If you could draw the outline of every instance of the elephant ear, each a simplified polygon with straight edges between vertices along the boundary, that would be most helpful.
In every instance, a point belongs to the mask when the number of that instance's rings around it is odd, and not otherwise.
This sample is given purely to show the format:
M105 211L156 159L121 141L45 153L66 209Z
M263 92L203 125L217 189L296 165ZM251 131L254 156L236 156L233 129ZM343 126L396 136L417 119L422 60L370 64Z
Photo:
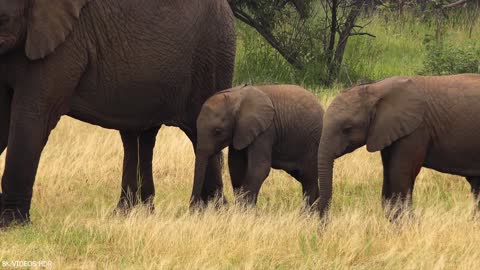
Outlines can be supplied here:
M28 20L28 25L25 49L26 56L31 60L35 60L43 58L54 51L65 40L72 30L74 24L79 17L81 10L90 0L31 0L32 4Z
M247 86L233 92L237 97L237 108L235 115L236 120L233 137L233 145L235 149L239 150L243 149L253 142L254 139L260 134L266 130L272 125L275 112L273 104L269 97L262 91L254 87Z
M401 138L410 134L418 128L423 121L426 103L424 96L420 93L412 80L407 78L393 78L392 81L379 82L369 90L372 94L378 98L374 110L370 124L369 132L367 140L367 151L372 152L379 151L390 145L393 142Z

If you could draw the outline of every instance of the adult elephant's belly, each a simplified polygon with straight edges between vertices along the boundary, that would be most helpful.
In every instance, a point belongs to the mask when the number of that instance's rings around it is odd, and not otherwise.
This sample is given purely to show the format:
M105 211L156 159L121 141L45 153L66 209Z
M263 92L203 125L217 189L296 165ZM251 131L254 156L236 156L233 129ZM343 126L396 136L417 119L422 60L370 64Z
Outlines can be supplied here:
M459 147L454 150L452 148L440 147L433 147L428 153L424 166L441 172L463 176L480 176L480 147L474 145L470 145L467 147Z
M124 130L142 130L163 124L173 124L183 121L186 110L186 102L189 91L185 91L186 83L173 86L159 82L132 82L125 82L121 85L106 87L100 87L93 90L80 88L72 98L71 97L68 115L79 120L111 129Z

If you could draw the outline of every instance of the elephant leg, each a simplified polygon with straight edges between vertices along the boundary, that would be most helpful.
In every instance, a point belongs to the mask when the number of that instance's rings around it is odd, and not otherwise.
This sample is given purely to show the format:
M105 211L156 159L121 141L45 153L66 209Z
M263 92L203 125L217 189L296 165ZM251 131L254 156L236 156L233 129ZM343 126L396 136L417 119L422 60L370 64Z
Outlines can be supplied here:
M244 181L241 188L242 197L242 201L248 205L255 205L258 198L258 194L263 183L268 176L271 168L271 145L264 143L257 138L251 145L247 147L247 170L245 176Z
M218 198L221 204L226 204L227 202L223 194L222 168L223 166L223 153L221 152L216 154L210 158L208 163L204 185L202 192L202 201L207 202L212 201Z
M124 211L132 207L137 204L138 179L137 175L138 161L139 150L138 145L138 137L137 133L133 132L120 131L124 151L123 166L122 178L121 193L119 201L117 205L116 210L120 210Z
M244 181L245 175L247 168L247 160L246 151L242 150L237 150L232 146L230 146L228 152L228 163L230 174L233 189L236 196L237 196Z
M122 181L122 188L120 197L116 210L126 211L139 203L139 197L142 203L145 203L152 211L154 208L153 204L154 190L152 167L153 152L156 136L160 127L156 127L140 133L125 131L120 131L121 136L124 149L124 155Z
M228 204L223 194L222 168L223 164L223 154L224 153L220 152L210 157L207 167L205 176L205 180L203 186L201 194L201 202L206 203L219 199L218 203L224 204ZM190 140L195 152L196 146L196 132L193 131L193 129L183 126L179 128L181 128ZM190 205L200 204L200 201L192 201Z
M308 209L314 210L317 206L316 202L318 201L319 195L319 189L317 176L317 172L316 161L312 165L307 168L304 168L297 179L301 183L302 187L303 197L304 201Z
M480 177L466 177L467 181L470 183L471 187L471 191L474 196L475 203L477 204L476 211L476 213L480 213Z
M155 190L154 188L152 163L153 159L153 152L155 145L156 137L160 128L161 127L156 127L142 133L139 138L139 164L140 172L139 172L142 183L140 187L140 192L142 203L148 206L152 211L154 208L154 202Z
M427 151L427 143L422 137L412 135L404 138L394 143L390 146L384 149L381 153L384 172L384 176L382 192L382 205L391 221L397 219L405 208L411 208L412 204L412 196L415 179L422 167Z
M10 121L11 97L11 92L7 89L0 89L0 153L1 155L6 148L8 143L8 137ZM2 208L2 193L0 193L0 211Z
M1 155L6 148L8 143L8 138L10 122L10 118L11 104L12 94L10 90L5 88L6 89L0 89L0 153Z
M12 113L10 129L8 138L8 150L6 158L5 168L2 180L2 206L0 223L0 227L6 227L13 223L25 224L30 222L30 218L29 212L30 208L34 182L42 150L46 143L51 130L55 127L60 118L59 108L47 106L29 106L25 104L36 104L38 100L27 102L25 100L19 101L17 98L12 105Z

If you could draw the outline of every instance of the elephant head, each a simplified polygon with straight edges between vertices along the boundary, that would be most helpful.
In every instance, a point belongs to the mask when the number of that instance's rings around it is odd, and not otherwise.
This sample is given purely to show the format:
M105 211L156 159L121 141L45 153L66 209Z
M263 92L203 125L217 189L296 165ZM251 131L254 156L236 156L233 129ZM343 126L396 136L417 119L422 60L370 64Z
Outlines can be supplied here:
M79 18L82 7L91 0L0 0L0 55L4 54L14 49L24 47L26 56L31 60L35 60L43 58L54 51L67 37L72 30L75 22Z
M216 94L207 100L203 106L197 120L197 140L194 185L192 195L193 200L198 199L203 186L207 163L210 157L230 145L238 150L242 150L252 143L255 138L271 126L273 122L274 112L274 108L271 100L264 92L252 86L242 86L223 91Z
M412 79L400 77L394 77L376 83L357 86L342 92L334 99L324 115L323 130L318 152L318 171L320 195L320 212L322 216L327 212L332 196L332 173L335 159L360 147L366 145L369 152L379 151L387 147L397 140L412 133L420 126L424 118L425 108L425 98Z

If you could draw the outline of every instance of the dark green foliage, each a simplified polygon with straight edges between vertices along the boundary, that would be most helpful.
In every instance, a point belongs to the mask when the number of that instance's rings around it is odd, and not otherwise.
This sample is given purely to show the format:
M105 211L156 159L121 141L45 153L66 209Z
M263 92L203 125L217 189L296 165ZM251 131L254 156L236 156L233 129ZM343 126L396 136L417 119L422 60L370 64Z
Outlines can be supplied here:
M302 69L306 59L305 40L311 39L313 33L308 33L305 22L310 12L312 0L231 0L230 4L235 15L239 20L253 28L276 50L281 54L284 59L297 69Z
M476 8L462 8L450 9L441 18L441 22L439 26L428 4L425 13L421 13L418 7L412 6L405 10L401 18L396 10L391 11L378 9L362 14L355 25L364 25L363 29L354 28L355 33L361 32L374 34L375 38L364 35L351 35L345 50L345 54L334 83L347 86L369 80L377 80L396 75L409 76L419 74L445 74L469 72L479 73L480 45L480 22ZM329 17L323 12L325 7L318 4L320 0L312 0L312 9L301 28L293 28L292 21L281 21L274 26L276 30L284 30L293 35L301 30L304 38L291 42L289 52L301 51L303 68L297 69L281 54L269 44L266 39L251 27L239 21L237 25L238 42L235 84L247 82L256 84L269 83L293 83L302 85L311 90L325 85L329 72L328 58L326 56L327 47L330 36L328 31ZM343 10L339 14L339 18L345 18L347 14ZM294 10L293 6L289 5L288 9ZM335 41L339 40L338 32Z
M426 55L423 69L419 72L423 74L439 75L463 73L480 73L480 43L473 40L462 44L445 42L435 42L433 38L429 36L425 39Z
M251 28L239 22L237 25L238 38L237 51L237 61L235 69L235 84L248 83L257 84L280 83L292 83L301 81L296 76L297 73L294 67L287 62L284 58L265 41L266 40Z

